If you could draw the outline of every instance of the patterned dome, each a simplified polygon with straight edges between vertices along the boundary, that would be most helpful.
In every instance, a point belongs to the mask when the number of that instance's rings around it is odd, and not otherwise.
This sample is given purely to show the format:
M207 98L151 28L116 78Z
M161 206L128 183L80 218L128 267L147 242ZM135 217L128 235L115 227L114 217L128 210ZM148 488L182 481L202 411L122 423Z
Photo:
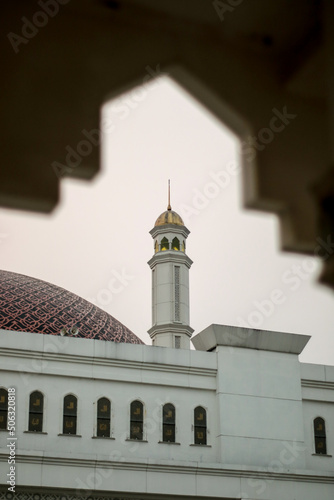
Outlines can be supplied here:
M144 344L139 338L121 323L101 309L80 297L62 288L44 281L19 274L0 270L0 329L6 330L31 332L54 335L59 335L63 327L68 331L74 326L78 329L77 337L104 340L122 343Z

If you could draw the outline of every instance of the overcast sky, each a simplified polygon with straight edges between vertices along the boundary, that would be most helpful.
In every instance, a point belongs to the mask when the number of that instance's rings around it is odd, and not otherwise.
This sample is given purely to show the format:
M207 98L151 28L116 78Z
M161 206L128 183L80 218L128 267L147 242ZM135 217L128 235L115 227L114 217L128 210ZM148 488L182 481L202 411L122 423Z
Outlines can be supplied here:
M172 81L165 78L120 97L103 108L103 116L112 121L103 144L103 171L93 182L61 180L61 202L51 216L0 209L0 248L2 268L42 279L63 287L95 303L122 322L146 343L151 343L147 331L151 325L151 272L147 263L153 253L153 241L149 233L156 219L167 207L167 180L171 179L171 207L180 214L191 232L187 242L187 253L194 263L190 271L190 323L197 333L211 324L246 325L257 328L312 335L311 339L300 358L304 362L334 364L334 294L316 282L321 267L318 260L300 255L280 252L279 244L279 224L275 216L242 209L240 167L238 159L238 143L235 137L194 100Z

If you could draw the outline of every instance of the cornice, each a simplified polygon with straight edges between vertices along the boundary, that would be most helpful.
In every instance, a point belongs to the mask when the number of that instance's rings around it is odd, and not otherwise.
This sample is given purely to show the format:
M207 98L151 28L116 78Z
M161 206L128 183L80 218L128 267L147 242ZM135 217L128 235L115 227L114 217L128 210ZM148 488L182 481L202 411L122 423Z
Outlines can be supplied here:
M169 373L206 376L209 377L216 377L217 370L214 368L207 368L186 366L182 365L164 364L140 361L113 359L77 355L63 353L39 352L34 352L18 349L4 348L0 348L0 355L24 359L36 360L41 363L46 362L60 362L72 364L80 364L92 366L100 366L114 368L118 368L160 372ZM27 367L26 373L42 373L49 374L48 369L31 370ZM18 371L22 372L22 366L11 370L6 367L0 367L0 371ZM69 377L76 377L76 374L68 373L60 374L52 372L51 374L57 376L63 375ZM161 385L161 380L156 382L157 385ZM98 378L95 373L93 378ZM88 374L86 378L91 378ZM81 379L84 376L80 375ZM152 383L155 383L152 378ZM106 377L100 377L101 379Z
M334 390L334 382L317 380L307 379L302 379L301 382L301 386L307 388L321 389Z
M134 471L150 473L169 473L195 475L204 475L234 478L248 478L270 480L321 483L334 484L334 474L330 473L326 474L322 471L318 472L311 470L305 470L305 472L274 472L259 468L230 466L225 465L218 463L204 465L194 461L194 465L184 465L180 462L176 463L167 463L161 464L143 460L135 462L97 460L68 457L38 456L28 455L16 455L16 460L18 464L23 463L47 466L70 467L122 470L123 471ZM0 462L7 462L9 456L5 454L0 454Z
M164 234L171 233L182 234L186 239L190 233L190 232L186 226L181 226L173 224L165 224L161 226L156 226L152 228L149 232L153 238L160 234Z
M188 325L187 325L180 323L170 323L166 324L158 325L153 325L148 331L149 335L153 340L157 334L167 333L180 334L185 334L190 338L192 334L195 330Z
M170 250L165 250L167 251L159 252L155 253L152 258L148 262L151 269L158 263L167 263L171 262L180 264L184 264L190 269L193 262L188 256L188 255L180 251Z

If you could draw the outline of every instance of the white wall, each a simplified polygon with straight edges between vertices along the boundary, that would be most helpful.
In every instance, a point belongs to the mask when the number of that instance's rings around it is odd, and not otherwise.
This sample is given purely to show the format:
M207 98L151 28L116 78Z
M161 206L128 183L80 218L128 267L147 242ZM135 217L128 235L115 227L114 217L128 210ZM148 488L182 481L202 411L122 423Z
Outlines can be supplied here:
M49 487L76 488L148 493L159 495L169 492L180 495L263 499L330 500L334 497L333 457L313 457L311 424L313 415L322 415L328 423L328 449L332 451L334 443L331 424L334 420L333 404L324 400L330 389L332 370L320 368L316 374L300 365L296 355L250 349L218 346L217 352L202 352L40 335L0 331L1 383L4 387L17 387L17 450L20 457L18 484ZM45 395L45 434L27 433L29 393L40 389ZM112 439L93 439L96 416L96 400L104 395L112 401ZM81 437L61 436L63 398L69 391L78 397L78 433ZM129 441L129 404L136 398L145 403L145 442ZM172 402L176 408L176 444L161 444L161 408L165 402ZM193 410L199 404L208 409L208 446L193 446ZM301 370L304 377L318 376L317 385L327 383L328 389L303 387L303 392L312 390L312 401L302 401ZM8 466L2 449L0 468L2 477Z
M286 448L287 444L291 446L295 443L304 444L304 438L299 365L297 355L232 347L218 346L218 383L217 387L220 416L220 436L222 455L222 462L228 463L266 466L270 461L277 460ZM304 453L300 453L294 458L294 468L305 468Z

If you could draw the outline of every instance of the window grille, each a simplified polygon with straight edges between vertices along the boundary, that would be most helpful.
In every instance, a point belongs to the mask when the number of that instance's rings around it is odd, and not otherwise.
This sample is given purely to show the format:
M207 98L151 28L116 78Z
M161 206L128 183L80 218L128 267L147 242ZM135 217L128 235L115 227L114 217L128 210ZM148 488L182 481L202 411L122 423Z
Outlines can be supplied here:
M130 439L143 440L143 423L144 419L143 414L143 404L140 400L136 400L131 403L130 412Z
M199 406L194 409L194 442L195 444L199 444L206 445L207 443L207 420L206 411L203 407Z
M103 397L98 400L97 405L97 437L110 437L110 427L111 409L110 400L104 397Z
M30 394L29 407L29 419L28 430L36 432L42 432L43 428L43 416L44 398L42 393L38 391L35 391Z
M168 403L163 406L163 442L175 442L175 408L173 404L169 403Z
M325 421L322 417L318 417L314 419L314 430L315 450L316 454L327 454L326 438Z
M77 398L73 395L67 395L64 399L63 422L63 434L76 434L77 430Z

